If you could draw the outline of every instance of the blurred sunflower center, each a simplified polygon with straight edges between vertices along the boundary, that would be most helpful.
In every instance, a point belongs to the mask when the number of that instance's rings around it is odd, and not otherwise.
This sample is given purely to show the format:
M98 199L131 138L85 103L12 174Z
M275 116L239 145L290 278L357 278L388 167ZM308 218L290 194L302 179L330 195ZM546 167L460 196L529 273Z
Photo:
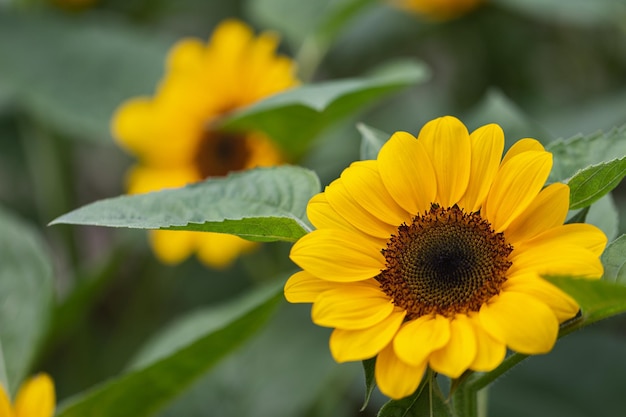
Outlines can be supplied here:
M252 151L246 134L240 134L208 130L203 133L196 152L195 159L195 163L198 170L203 178L218 176L224 176L233 171L238 171L247 168L252 155Z
M444 209L433 203L430 210L423 215L415 216L411 224L399 226L397 234L392 235L383 251L386 261L386 267L377 278L384 292L392 298L395 305L406 310L410 319L433 313L449 317L455 314L479 310L481 305L499 292L506 279L504 274L512 264L508 257L514 248L506 242L503 233L495 233L488 222L477 213L466 213L456 206Z

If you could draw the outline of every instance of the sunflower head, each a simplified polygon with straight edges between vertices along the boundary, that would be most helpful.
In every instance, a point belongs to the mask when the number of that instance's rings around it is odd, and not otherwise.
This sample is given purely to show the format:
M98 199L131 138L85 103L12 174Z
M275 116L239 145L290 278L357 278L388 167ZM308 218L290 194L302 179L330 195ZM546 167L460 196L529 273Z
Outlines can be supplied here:
M293 61L276 53L279 40L275 34L268 32L255 36L250 28L240 21L228 20L218 25L207 44L197 39L184 39L173 46L168 56L165 75L153 96L133 98L122 104L112 118L112 133L119 144L138 159L138 164L129 171L127 182L128 193L141 193L172 187L178 187L210 177L225 176L230 172L283 163L285 158L271 139L259 132L226 132L216 127L220 118L231 112L297 85ZM252 243L233 236L208 233L155 231L152 235L152 245L158 258L167 263L178 263L195 251L206 264L215 267L227 266L242 252L253 247Z
M501 363L508 348L528 355L548 352L555 343L560 323L574 316L580 308L572 298L543 279L542 275L565 275L596 279L604 273L599 258L607 240L602 231L588 224L564 224L569 204L569 187L559 183L544 186L552 166L552 157L536 139L521 139L502 157L505 137L501 128L491 123L470 133L458 119L448 116L427 123L416 138L406 132L396 132L381 149L377 160L353 163L340 177L309 202L307 214L317 229L300 239L291 250L291 259L303 269L287 281L284 292L289 302L313 302L312 319L319 325L334 328L330 341L331 352L338 362L377 358L375 374L380 390L394 399L409 395L416 389L427 367L455 379L467 370L490 371Z

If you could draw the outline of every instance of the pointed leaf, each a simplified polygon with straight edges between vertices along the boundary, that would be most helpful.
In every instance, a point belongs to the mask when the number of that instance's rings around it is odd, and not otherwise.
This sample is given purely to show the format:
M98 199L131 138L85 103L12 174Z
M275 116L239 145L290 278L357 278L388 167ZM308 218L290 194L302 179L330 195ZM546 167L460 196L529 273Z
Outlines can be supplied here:
M403 61L390 64L369 77L329 81L306 85L275 95L244 109L234 112L222 121L221 128L233 130L260 130L272 137L287 153L297 157L306 150L310 141L320 132L331 124L395 91L426 80L428 75L425 65L412 61Z
M109 417L130 416L137 417L150 416L183 391L188 386L260 328L268 319L282 297L282 290L275 287L271 291L266 289L255 296L246 298L235 303L240 315L228 315L229 321L220 326L210 321L204 324L200 331L182 332L184 339L180 341L171 340L152 352L152 356L144 358L143 365L70 399L59 407L56 417ZM203 330L209 333L202 334Z
M361 160L374 160L376 159L381 148L391 135L382 131L366 125L362 123L358 123L357 128L361 134L360 156Z
M622 235L609 244L602 255L601 259L604 266L604 281L619 283L626 286L626 235Z
M362 361L365 377L365 384L366 386L364 402L361 408L361 411L365 410L369 402L372 393L376 385L375 378L375 368L376 358L371 358L366 360Z
M0 209L0 280L0 338L10 390L14 392L20 382L28 373L37 350L47 328L53 301L53 275L52 262L44 246L43 238L29 225L7 211Z
M432 377L430 384L427 379L422 383L415 393L408 397L398 400L392 400L386 403L380 410L377 417L453 417L454 415L444 397L439 387L435 377Z
M309 230L305 220L305 209L308 201L320 188L318 177L310 170L292 166L269 167L235 173L223 178L214 178L181 188L164 190L140 195L124 196L98 201L66 214L54 220L50 224L71 224L134 228L206 231L233 234L250 240L265 241L295 241Z
M617 187L626 174L626 157L590 166L576 173L567 184L570 186L570 209L579 209L590 205Z

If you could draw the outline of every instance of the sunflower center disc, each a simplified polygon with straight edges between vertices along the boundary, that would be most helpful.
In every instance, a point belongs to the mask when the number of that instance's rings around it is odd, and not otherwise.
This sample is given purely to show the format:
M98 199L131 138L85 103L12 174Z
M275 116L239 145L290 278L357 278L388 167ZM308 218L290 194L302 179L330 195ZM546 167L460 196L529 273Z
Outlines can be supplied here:
M384 292L392 298L395 305L406 310L410 320L426 314L436 313L449 317L455 314L479 310L481 305L499 292L506 279L505 274L512 263L507 259L513 247L505 241L504 235L493 231L490 224L477 213L465 213L456 206L445 209L433 204L429 212L415 217L410 225L400 225L397 234L392 235L382 252L386 260L386 267L377 278Z
M239 171L245 169L251 153L245 136L236 134L212 131L208 130L203 134L196 152L196 166L203 178L215 176L224 176L233 171Z

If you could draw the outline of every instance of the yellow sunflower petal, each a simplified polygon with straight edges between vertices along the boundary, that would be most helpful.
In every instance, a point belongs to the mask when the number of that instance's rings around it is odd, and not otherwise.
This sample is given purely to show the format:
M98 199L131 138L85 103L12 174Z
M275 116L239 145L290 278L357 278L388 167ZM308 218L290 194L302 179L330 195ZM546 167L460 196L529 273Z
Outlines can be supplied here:
M336 283L320 279L312 275L306 271L299 271L291 276L286 283L284 289L285 298L292 303L313 303L321 293L336 287L340 283Z
M19 390L16 397L14 410L16 417L53 417L55 406L55 396L54 385L51 378L46 374L41 373L35 376L25 382Z
M327 200L325 193L322 192L315 195L310 199L307 205L307 217L317 229L339 229L358 234L363 233L338 214L335 209L331 207Z
M378 275L385 266L385 259L380 252L382 248L369 241L364 240L358 235L341 230L334 230L320 229L307 234L296 242L292 248L290 258L300 267L318 277L332 281L345 282L364 280Z
M465 125L456 118L451 116L444 116L426 123L418 135L418 141L423 144L432 162L436 176L437 186L437 202L445 208L450 207L457 203L465 193L470 179L471 155L471 147L469 134Z
M178 188L202 180L197 171L192 167L180 167L169 169L156 168L147 166L137 165L130 170L127 176L127 188L129 194L134 194L145 193L170 188Z
M543 152L546 150L541 143L535 139L528 138L524 138L519 140L513 144L507 152L502 160L501 165L503 165L509 161L512 158L524 152L533 151L539 152Z
M507 228L505 232L505 236L508 242L515 246L518 242L522 242L531 238L544 231L563 224L566 218L569 207L569 188L566 184L555 183L544 188L530 204L525 211L520 214Z
M152 248L157 258L163 263L170 265L175 265L185 260L192 254L196 247L196 237L198 232L178 231L152 230L149 235Z
M14 417L14 416L10 400L4 387L0 383L0 416L5 417Z
M555 286L538 276L533 274L520 274L508 278L501 289L507 292L516 292L526 294L531 296L542 302L551 308L560 323L573 317L578 313L579 307L576 301L570 296Z
M205 50L205 46L199 39L191 38L187 38L179 41L174 45L172 47L168 54L166 65L168 69L174 71L182 69L197 68L202 64Z
M593 225L582 223L575 223L573 224L567 224L552 228L536 236L531 240L523 242L519 246L524 247L546 246L563 244L579 246L588 250L599 257L603 252L607 243L607 237L600 229Z
M488 372L496 368L504 359L506 355L506 345L502 342L498 341L489 335L484 329L481 324L477 314L470 315L470 320L473 326L476 337L476 343L477 347L476 351L476 355L470 366L470 369L481 372Z
M340 363L350 361L364 360L374 357L384 348L389 344L399 328L406 314L404 310L396 309L390 315L379 323L369 328L355 330L335 329L330 337L330 349L334 359Z
M258 246L258 242L249 241L233 235L218 233L196 232L198 234L196 242L198 259L206 265L213 268L221 269L229 267L240 255L249 252Z
M427 315L408 322L403 325L394 339L393 345L396 353L400 359L410 365L418 366L429 357L432 352L445 346L450 339L450 320L440 315L433 316Z
M516 274L527 273L534 273L540 275L568 275L587 278L598 278L602 276L603 272L603 267L597 255L585 248L571 244L563 243L557 243L550 245L535 245L531 247L526 247L522 249L515 249L510 256L512 264L506 275L512 276Z
M423 144L411 135L405 132L397 132L384 144L379 153L378 160L379 171L383 182L389 193L398 204L408 212L415 215L427 211L435 200L437 189L436 177L429 157Z
M490 124L481 127L470 134L471 154L470 179L467 189L465 193L459 202L459 206L463 208L466 212L475 212L479 210L490 188L498 169L504 146L504 133L498 125L494 124Z
M385 395L393 399L399 399L407 396L415 392L423 377L426 367L426 360L417 366L408 365L397 357L391 344L384 348L377 357L375 367L375 378L380 391Z
M112 134L120 146L135 154L142 155L151 144L151 133L155 128L153 120L153 104L149 98L145 97L140 97L126 101L117 108L113 116L111 123Z
M450 322L450 336L449 340L443 348L437 350L430 354L429 359L429 365L435 371L451 378L458 378L462 373L468 369L476 357L477 351L477 339L474 328L468 317L462 314L457 314Z
M377 324L391 315L394 309L394 305L386 294L382 292L377 282L373 279L368 281L355 282L331 289L325 292L323 297L318 298L313 305L311 314L313 322L321 326L351 330L368 328Z
M346 190L350 193L351 197L370 214L379 220L391 225L396 228L403 223L410 222L413 216L397 204L390 195L382 180L375 161L360 161L354 163L341 174L341 178L345 185Z
M482 306L479 312L480 323L491 336L504 343L512 349L522 354L540 354L549 352L555 343L559 328L559 324L555 315L547 305L528 295L515 292L502 292L490 301Z
M514 157L500 168L483 207L483 217L489 221L496 232L502 232L529 206L543 187L552 167L552 154L545 152L527 151Z
M356 228L372 236L386 240L396 231L399 224L393 226L380 220L362 207L352 196L348 191L342 179L339 179L330 184L325 190L326 199L333 209L348 222Z

